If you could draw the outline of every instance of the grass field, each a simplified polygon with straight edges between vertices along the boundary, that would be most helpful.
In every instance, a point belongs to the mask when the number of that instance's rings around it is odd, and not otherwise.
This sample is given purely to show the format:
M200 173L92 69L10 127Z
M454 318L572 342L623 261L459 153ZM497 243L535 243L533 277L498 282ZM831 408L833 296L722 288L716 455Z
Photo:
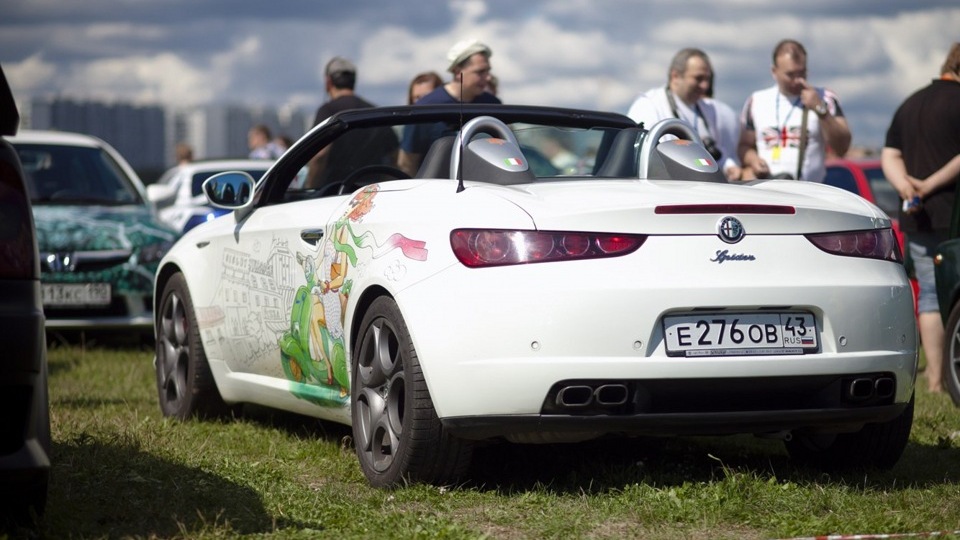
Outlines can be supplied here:
M960 530L960 413L945 395L930 395L919 386L912 439L900 463L892 471L840 476L792 467L780 442L749 437L699 438L644 438L546 446L491 445L478 450L467 484L442 488L418 485L390 491L369 488L359 469L346 427L249 407L233 422L180 422L163 419L156 402L151 352L143 347L53 346L49 352L53 463L47 515L33 535L49 538L231 538L250 535L260 538L782 538L834 534L903 534L928 538L931 532Z

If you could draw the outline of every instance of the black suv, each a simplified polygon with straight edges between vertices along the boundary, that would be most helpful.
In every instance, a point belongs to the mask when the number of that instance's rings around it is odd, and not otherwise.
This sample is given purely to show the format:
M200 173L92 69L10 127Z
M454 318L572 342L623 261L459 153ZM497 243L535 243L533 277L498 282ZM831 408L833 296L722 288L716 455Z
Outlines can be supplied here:
M31 204L18 154L7 140L0 137L0 330L0 463L0 520L3 526L12 523L27 523L43 512L46 504L50 458L50 435L45 324L41 298L39 257ZM19 115L6 77L0 67L0 136L13 136L18 131Z

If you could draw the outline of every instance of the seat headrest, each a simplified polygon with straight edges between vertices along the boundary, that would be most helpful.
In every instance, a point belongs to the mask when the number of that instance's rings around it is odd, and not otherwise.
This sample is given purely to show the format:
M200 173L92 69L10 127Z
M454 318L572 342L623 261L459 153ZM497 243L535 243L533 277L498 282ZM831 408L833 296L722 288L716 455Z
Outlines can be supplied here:
M451 151L455 141L455 136L451 135L442 137L433 142L427 153L423 157L421 164L414 177L415 178L441 178L446 179L450 177L450 171Z
M608 152L595 176L611 178L638 178L638 161L639 139L642 133L641 128L626 128L619 132L614 139Z

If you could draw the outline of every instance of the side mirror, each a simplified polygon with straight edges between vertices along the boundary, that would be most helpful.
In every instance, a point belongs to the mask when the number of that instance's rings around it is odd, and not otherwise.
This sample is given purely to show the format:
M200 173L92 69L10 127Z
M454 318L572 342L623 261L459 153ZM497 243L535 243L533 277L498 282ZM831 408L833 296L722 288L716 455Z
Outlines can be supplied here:
M231 210L236 210L252 204L252 196L255 184L254 179L248 174L244 172L223 172L210 177L202 184L202 189L207 198L213 206Z

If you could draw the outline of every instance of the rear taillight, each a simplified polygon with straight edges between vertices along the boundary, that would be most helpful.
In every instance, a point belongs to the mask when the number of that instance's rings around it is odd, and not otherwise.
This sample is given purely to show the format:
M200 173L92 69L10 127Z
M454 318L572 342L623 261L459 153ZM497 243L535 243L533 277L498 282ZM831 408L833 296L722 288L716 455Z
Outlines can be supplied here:
M836 233L812 234L804 235L818 248L828 253L845 256L871 258L899 262L903 260L901 251L895 235L891 228L860 231L855 231Z
M36 252L36 245L31 206L18 167L6 160L0 158L0 279L39 279L39 264Z
M472 268L588 259L621 256L631 253L641 246L646 237L642 235L545 231L459 229L451 233L451 245L455 255L462 264Z

